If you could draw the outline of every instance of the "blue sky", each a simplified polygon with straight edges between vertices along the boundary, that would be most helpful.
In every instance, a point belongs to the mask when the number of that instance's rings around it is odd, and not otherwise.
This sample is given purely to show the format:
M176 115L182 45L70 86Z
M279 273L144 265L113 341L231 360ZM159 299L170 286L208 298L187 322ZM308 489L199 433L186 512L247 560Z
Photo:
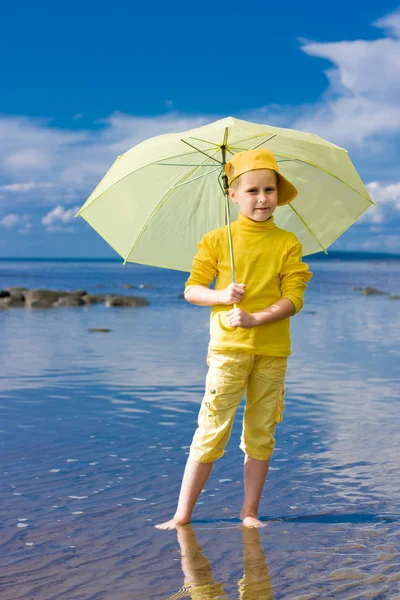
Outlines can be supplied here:
M82 220L73 216L118 155L149 136L188 129L231 114L242 119L311 131L347 148L355 165L379 208L372 208L329 249L400 253L400 169L400 4L393 2L364 2L361 6L340 0L328 10L326 3L280 3L254 2L243 12L243 3L192 3L71 2L63 5L52 2L3 3L0 13L1 92L0 97L0 257L117 257L116 253Z

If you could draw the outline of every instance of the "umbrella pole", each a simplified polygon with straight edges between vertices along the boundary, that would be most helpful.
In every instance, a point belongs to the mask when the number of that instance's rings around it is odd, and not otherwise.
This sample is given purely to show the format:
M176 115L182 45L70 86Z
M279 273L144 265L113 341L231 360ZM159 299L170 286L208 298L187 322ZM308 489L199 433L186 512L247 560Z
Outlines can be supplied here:
M225 197L225 217L226 223L228 227L228 237L230 257L231 268L232 278L232 283L235 283L235 276L234 261L232 240L231 233L230 210L229 204L228 183L228 179L225 172L222 178L223 182L223 186ZM221 146L223 167L225 167L226 162L226 158L225 153L226 153L226 149L225 145Z
M233 249L231 233L230 211L228 193L227 188L226 187L225 196L225 210L226 222L228 229L228 237L230 257L231 269L232 279L232 283L235 283L235 275L234 262ZM227 180L226 175L222 178ZM223 185L225 186L225 180Z
M232 283L235 283L235 276L234 261L232 240L231 231L230 213L228 187L228 179L225 171L222 177L224 194L225 196L225 218L227 226L231 268L232 279ZM220 313L218 317L219 324L222 329L228 332L234 332L238 327L231 327L229 324L225 325L222 320ZM226 148L225 144L221 146L222 154L222 163L224 169L226 162ZM232 307L237 308L236 303Z

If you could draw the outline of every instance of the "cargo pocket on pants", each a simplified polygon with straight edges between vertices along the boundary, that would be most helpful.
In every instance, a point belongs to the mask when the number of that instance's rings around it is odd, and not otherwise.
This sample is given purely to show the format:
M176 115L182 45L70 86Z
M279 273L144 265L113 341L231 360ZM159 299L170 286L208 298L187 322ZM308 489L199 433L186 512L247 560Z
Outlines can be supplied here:
M222 379L214 374L208 374L206 380L206 388L203 400L203 404L208 422L214 422L217 420L223 419L227 411L229 412L233 402L234 408L237 408L235 398L237 395L240 388L236 381L229 381L226 379ZM242 394L243 396L244 391L243 389Z
M210 422L214 422L217 411L216 401L218 397L221 393L221 390L218 384L212 381L207 377L205 394L204 397L203 402L205 409L207 420Z
M284 385L280 385L279 389L275 415L275 421L280 424L283 420L283 413L286 406L285 399L285 395Z

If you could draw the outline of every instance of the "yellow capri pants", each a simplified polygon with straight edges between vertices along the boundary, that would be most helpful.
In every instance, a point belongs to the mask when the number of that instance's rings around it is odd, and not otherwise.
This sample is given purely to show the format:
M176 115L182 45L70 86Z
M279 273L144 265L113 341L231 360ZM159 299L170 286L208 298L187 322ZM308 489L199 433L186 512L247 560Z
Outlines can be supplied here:
M269 460L275 448L275 432L276 424L282 421L283 413L285 407L284 388L288 357L265 356L239 352L222 352L209 349L207 357L208 371L206 378L206 388L198 416L198 427L195 432L190 449L190 457L198 462L205 463L215 461L223 456L225 447L230 437L235 414L246 390L246 399L240 447L248 456L260 460Z

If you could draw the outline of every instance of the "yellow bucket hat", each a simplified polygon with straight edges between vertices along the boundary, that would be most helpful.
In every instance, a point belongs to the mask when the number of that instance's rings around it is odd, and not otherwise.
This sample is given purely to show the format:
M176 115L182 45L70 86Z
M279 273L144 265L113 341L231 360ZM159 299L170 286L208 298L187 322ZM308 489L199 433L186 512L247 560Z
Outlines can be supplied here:
M271 169L277 173L278 181L278 207L289 203L297 196L298 192L296 188L279 172L277 163L273 154L265 149L259 148L240 152L234 155L230 161L225 166L225 172L228 177L228 185L231 185L232 181L244 173L252 170L265 169Z

